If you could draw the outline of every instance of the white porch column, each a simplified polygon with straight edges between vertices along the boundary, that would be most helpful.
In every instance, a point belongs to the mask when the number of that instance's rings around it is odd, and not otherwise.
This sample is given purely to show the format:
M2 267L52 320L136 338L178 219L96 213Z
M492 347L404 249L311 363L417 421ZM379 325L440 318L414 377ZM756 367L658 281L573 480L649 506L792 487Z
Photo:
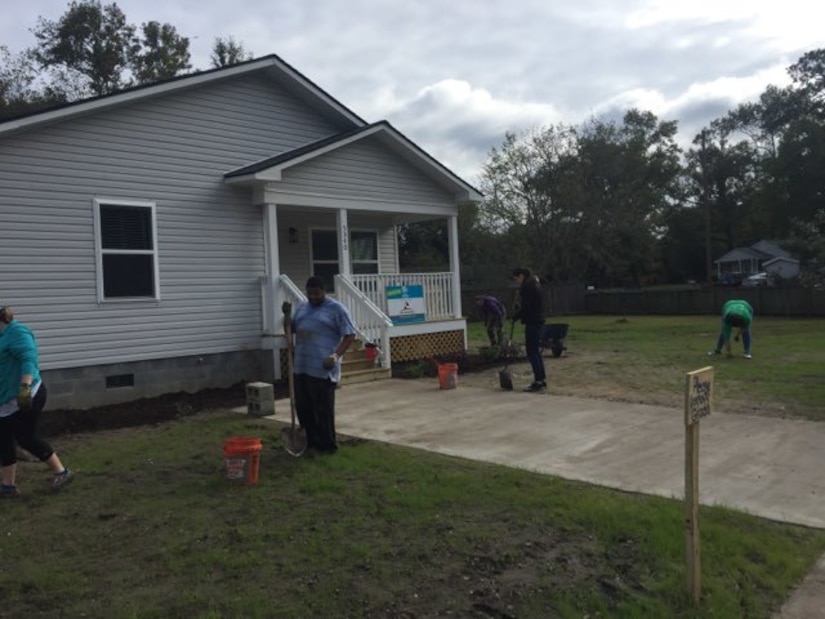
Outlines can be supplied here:
M283 332L283 317L281 311L282 301L278 279L280 274L279 251L279 241L277 219L277 208L275 203L264 203L263 208L264 238L265 252L265 263L267 279L267 287L264 305L261 310L265 313L264 324L269 329L271 334ZM279 380L283 378L281 375L280 348L273 348L273 360L275 379Z
M459 319L462 315L461 298L460 271L458 235L458 225L457 216L450 216L448 219L448 240L450 269L452 276L452 301L454 317Z
M342 276L349 278L351 271L350 248L349 244L350 238L347 220L347 209L339 209L336 211L337 229L338 253L339 271Z

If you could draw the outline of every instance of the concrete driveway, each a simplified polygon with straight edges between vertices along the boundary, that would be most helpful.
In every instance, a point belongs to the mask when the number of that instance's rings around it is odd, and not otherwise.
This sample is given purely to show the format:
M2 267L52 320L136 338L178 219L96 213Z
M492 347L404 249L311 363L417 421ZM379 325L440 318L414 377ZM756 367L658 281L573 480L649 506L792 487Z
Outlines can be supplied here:
M423 449L446 454L507 465L624 490L675 498L684 497L685 426L683 410L655 406L460 386L453 390L439 390L436 379L407 380L392 379L341 387L336 396L337 428L340 433ZM825 528L825 476L822 471L825 423L717 413L700 421L700 499L703 504L721 504L775 520ZM275 407L288 415L288 402Z

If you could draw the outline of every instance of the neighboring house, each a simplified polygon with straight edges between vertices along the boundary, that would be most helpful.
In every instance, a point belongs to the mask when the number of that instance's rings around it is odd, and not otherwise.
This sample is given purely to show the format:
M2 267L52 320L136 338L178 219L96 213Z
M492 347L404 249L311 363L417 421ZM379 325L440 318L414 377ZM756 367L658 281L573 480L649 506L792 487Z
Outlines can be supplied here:
M714 261L716 265L718 279L722 280L725 275L745 276L763 271L767 262L777 258L790 258L790 254L773 241L762 240L748 247L735 248Z
M795 259L783 256L780 256L766 261L762 265L763 270L768 273L769 277L776 279L790 279L799 275L799 261Z
M282 301L300 302L305 281L312 273L324 277L355 317L362 338L379 344L382 365L465 350L467 332L460 299L457 220L459 203L480 200L479 193L385 122L367 123L275 55L63 106L0 123L0 258L4 265L0 296L37 335L52 407L87 407L177 391L228 386L242 380L278 379L284 369ZM399 275L396 226L401 222L446 219L450 246L450 272ZM419 311L411 321L390 320L387 286L407 285Z

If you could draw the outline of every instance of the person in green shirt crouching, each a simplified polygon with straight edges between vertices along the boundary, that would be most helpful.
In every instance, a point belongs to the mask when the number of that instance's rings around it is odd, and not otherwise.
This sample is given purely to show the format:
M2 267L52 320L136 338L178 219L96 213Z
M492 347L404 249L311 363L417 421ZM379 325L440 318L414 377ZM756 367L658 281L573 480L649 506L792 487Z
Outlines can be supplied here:
M750 329L753 318L753 309L747 301L741 300L730 300L723 305L722 312L722 330L718 338L715 350L709 352L708 356L720 355L723 345L728 357L732 356L731 349L731 336L733 331L735 341L739 341L741 335L744 351L744 356L747 360L752 358L751 347L751 336Z

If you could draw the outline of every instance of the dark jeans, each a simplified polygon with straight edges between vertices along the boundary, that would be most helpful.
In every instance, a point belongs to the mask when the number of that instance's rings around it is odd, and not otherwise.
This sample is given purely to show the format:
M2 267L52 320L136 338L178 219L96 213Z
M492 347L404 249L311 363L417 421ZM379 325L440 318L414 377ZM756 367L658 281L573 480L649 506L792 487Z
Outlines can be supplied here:
M546 377L545 368L541 351L540 340L543 324L539 323L529 323L525 325L525 344L526 356L532 367L535 382L546 382Z
M742 330L741 336L744 350L745 353L750 353L751 347L751 337L750 328ZM725 344L724 331L725 325L723 320L723 330L720 334L717 340L716 350L721 351Z
M501 346L504 344L503 337L503 320L501 316L495 315L497 316L490 316L486 318L485 323L486 330L491 346Z
M294 379L296 412L300 424L306 433L308 446L322 451L334 451L337 447L334 413L335 395L336 384L330 380L313 377L306 374L295 374Z
M0 466L8 466L17 463L15 443L42 461L46 461L54 452L51 446L39 436L37 432L41 413L45 406L47 398L47 390L45 384L41 384L33 400L31 410L27 411L20 410L10 416L0 418Z

